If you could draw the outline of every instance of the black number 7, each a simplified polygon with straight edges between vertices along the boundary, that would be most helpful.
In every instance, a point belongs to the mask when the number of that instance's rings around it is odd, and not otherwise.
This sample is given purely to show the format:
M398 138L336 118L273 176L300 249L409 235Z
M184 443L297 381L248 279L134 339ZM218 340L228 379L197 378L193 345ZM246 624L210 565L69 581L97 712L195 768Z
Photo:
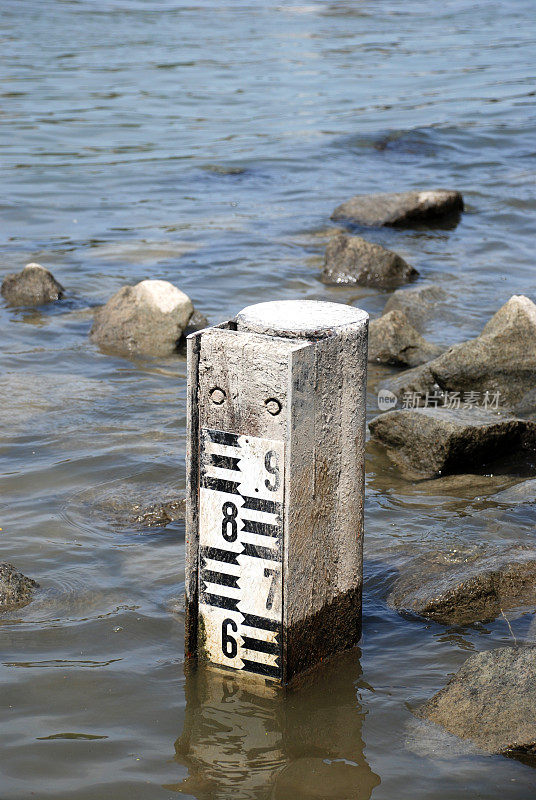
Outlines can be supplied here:
M268 577L272 577L272 580L268 594L266 603L266 607L268 610L272 608L275 594L276 584L276 580L279 574L278 569L266 568L264 570L264 576L268 578Z

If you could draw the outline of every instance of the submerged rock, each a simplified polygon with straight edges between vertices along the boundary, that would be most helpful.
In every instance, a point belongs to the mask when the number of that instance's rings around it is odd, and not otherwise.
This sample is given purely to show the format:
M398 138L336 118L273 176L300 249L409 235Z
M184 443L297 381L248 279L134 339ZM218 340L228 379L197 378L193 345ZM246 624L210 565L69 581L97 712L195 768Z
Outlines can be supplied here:
M392 311L369 323L369 346L368 355L369 361L395 366L406 366L413 367L427 362L435 358L443 352L442 348L425 340L409 322L404 313L400 311Z
M445 301L448 296L446 291L438 285L427 283L423 283L415 287L395 291L385 306L383 313L385 315L392 311L400 311L404 313L408 320L418 331L422 331L426 322L436 314L439 304Z
M510 471L531 465L536 473L536 422L510 417L502 417L476 408L458 409L425 407L390 411L375 418L368 425L373 437L386 446L389 457L406 478L431 478L458 472L467 472L468 465L475 471L484 470L492 465L509 460Z
M9 304L15 306L37 306L60 300L63 296L65 290L48 269L36 263L31 263L26 265L20 273L10 273L3 280L0 291L2 295Z
M439 189L424 191L412 191L397 193L387 193L356 195L336 208L331 216L332 220L347 220L355 224L371 226L411 226L417 224L432 223L442 219L459 215L464 207L462 195L456 191Z
M331 239L327 245L322 280L329 284L354 284L367 285L388 288L400 285L418 276L417 270L406 263L401 256L377 244L371 243L359 237L338 234Z
M487 395L489 399L497 398L497 406L514 407L525 394L533 389L536 379L536 305L525 296L513 296L491 319L478 337L454 346L429 363L406 372L402 375L386 382L382 386L400 397L406 393L431 393L438 389L443 392L476 393L481 400Z
M410 613L425 617L446 625L462 625L495 619L501 612L536 602L536 549L516 547L502 553L461 553L458 559L449 560L443 553L433 553L418 557L405 566L403 572L395 582L387 599L388 605L402 613Z
M39 587L38 583L17 571L13 565L7 562L0 562L0 612L22 607L26 605L31 601L33 594L33 589Z
M488 498L492 501L503 504L520 504L531 503L536 505L536 479L529 479L516 484L508 488L494 494Z
M133 522L144 527L164 527L173 522L183 518L185 514L185 506L186 502L184 498L172 500L162 503L157 503L140 510L138 514L133 514ZM136 507L133 512L138 510Z
M482 750L492 753L514 756L536 755L536 647L505 647L472 655L445 687L416 711L416 716L439 725L460 738L470 740Z
M96 309L91 336L102 348L126 354L135 353L150 355L166 355L174 352L182 335L192 316L194 309L190 298L169 282L160 280L145 280L133 287L124 285L102 308Z

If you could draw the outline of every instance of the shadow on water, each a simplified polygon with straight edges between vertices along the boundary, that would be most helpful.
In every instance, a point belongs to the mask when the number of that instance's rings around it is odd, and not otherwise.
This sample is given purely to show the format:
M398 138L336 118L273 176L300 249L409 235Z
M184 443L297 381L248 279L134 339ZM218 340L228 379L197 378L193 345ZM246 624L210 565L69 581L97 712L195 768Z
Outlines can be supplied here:
M362 730L364 714L358 697L362 672L357 649L326 664L299 688L287 692L267 682L210 667L193 670L186 676L186 711L183 731L175 744L175 760L188 769L189 776L180 783L165 785L166 789L202 800L247 800L269 798L275 800L325 798L332 800L368 800L381 779L371 769L365 757Z

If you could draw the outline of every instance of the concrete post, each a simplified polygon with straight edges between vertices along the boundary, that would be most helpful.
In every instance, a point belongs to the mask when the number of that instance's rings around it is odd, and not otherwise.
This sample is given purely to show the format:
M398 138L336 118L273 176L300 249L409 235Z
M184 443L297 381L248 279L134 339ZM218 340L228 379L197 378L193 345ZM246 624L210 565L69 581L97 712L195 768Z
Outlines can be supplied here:
M186 653L191 656L286 683L321 660L359 643L361 618L365 411L368 315L362 310L344 305L311 301L283 301L258 304L244 309L233 321L192 334L188 339L188 394L186 624Z

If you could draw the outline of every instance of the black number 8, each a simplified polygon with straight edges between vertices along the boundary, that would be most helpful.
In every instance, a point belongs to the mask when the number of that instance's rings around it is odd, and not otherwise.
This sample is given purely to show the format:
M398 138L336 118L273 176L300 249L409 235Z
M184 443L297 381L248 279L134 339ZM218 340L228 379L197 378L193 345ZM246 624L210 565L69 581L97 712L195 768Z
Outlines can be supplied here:
M223 621L222 626L222 651L225 656L229 658L233 658L237 655L238 649L237 641L228 633L228 628L230 627L232 631L236 633L238 629L237 625L233 620L228 618Z
M238 510L235 504L228 501L223 504L222 509L223 516L222 525L222 535L225 540L229 542L234 542L237 538L237 534L238 530L237 525L237 519Z

